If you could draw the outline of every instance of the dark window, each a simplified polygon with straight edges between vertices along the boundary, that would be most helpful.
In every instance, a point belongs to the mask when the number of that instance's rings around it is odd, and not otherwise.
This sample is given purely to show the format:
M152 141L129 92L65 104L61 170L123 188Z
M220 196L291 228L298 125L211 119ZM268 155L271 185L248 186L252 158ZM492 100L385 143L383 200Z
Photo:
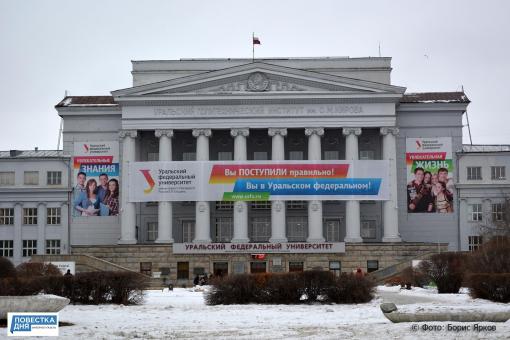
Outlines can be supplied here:
M152 273L152 262L140 262L140 273L150 276Z
M189 280L189 262L178 262L177 265L177 279L182 279Z
M304 271L304 263L302 262L289 262L289 272L300 272Z
M250 272L253 273L266 273L266 262L250 262Z
M373 272L379 269L379 265L378 260L368 260L367 263L367 271L368 273Z

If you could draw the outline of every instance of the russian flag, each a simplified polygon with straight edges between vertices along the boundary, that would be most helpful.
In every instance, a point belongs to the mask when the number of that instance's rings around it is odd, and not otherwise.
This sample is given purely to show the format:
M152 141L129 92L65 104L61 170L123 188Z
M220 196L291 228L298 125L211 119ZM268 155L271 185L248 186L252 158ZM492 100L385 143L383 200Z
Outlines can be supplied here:
M253 37L253 45L257 44L260 45L261 43L259 38L254 36Z

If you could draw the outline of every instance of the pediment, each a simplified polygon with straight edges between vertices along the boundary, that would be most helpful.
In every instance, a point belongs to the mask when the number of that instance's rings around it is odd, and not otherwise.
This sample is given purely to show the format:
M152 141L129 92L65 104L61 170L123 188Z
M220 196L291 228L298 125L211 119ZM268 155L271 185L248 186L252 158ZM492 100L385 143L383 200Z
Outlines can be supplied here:
M226 94L230 95L243 94L270 94L274 93L281 94L309 94L318 93L361 94L402 94L406 88L390 85L302 70L256 62L230 68L149 84L134 87L111 92L114 97L155 97L169 97L183 95L219 95Z

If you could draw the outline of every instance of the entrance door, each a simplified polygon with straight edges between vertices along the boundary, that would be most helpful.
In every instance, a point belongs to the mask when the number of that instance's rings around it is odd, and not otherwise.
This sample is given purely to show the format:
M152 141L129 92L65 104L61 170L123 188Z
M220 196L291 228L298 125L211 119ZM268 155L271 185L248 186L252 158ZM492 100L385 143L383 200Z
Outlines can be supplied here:
M214 262L213 265L213 273L215 277L217 276L221 276L220 277L228 275L228 262Z
M266 262L250 262L250 272L253 273L266 273Z

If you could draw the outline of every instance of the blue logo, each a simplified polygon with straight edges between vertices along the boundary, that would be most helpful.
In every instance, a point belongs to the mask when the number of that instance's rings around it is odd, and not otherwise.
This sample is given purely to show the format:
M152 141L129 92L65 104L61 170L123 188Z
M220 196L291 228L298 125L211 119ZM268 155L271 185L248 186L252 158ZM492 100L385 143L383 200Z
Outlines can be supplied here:
M8 313L8 336L14 336L18 335L23 336L58 336L58 313Z

